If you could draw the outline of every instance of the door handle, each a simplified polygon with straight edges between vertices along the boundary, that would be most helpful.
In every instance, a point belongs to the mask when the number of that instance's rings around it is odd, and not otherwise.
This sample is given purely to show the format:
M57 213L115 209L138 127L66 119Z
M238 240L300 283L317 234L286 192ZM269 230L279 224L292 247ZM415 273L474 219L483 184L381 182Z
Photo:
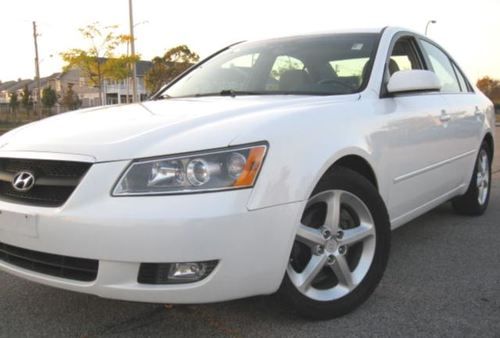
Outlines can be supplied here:
M478 106L475 107L474 115L478 117L482 115L482 111L480 110Z
M440 121L445 122L446 122L450 121L451 117L451 115L450 115L444 110L442 110L441 113L440 117Z

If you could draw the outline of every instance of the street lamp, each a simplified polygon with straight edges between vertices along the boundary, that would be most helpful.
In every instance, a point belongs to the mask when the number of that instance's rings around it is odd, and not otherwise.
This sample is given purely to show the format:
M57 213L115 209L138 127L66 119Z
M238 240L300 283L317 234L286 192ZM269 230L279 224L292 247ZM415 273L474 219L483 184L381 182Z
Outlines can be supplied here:
M425 30L425 36L427 36L428 30L429 25L431 24L435 24L438 22L435 20L429 20L426 25Z

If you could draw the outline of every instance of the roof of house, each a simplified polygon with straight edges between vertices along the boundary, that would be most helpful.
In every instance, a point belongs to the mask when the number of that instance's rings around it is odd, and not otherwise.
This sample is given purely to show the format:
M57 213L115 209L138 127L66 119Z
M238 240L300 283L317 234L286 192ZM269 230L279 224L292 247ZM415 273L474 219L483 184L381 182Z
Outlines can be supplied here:
M153 65L154 64L150 61L145 61L141 60L137 62L136 65L137 76L143 76L150 70Z
M35 81L31 79L24 79L26 80L21 80L17 81L14 85L11 86L6 89L7 90L10 92L13 92L18 90L24 88L24 86L28 85L33 82Z
M0 91L8 90L8 89L13 86L18 82L16 81L6 81L8 82L0 83Z
M42 88L46 86L49 81L53 79L57 79L60 75L62 73L53 73L53 74L47 77L40 78L40 85ZM28 88L29 90L33 90L37 88L37 82L36 80L29 84L28 83Z
M38 87L37 85L38 85L36 80L34 80L34 81L28 84L28 90L32 91ZM48 81L48 78L41 78L40 81L40 86L43 88Z
M28 89L31 90L36 89L37 85L36 81L29 79L13 81L8 81L4 83L0 83L0 91L8 90L9 92L18 90L22 89L26 85L28 85ZM58 73L53 73L52 75L40 79L41 85L42 87L46 85L49 80L56 79L69 79L75 81L77 81L80 75L78 69L72 69L66 72ZM138 77L143 77L146 73L153 65L151 61L138 60L136 64L136 71ZM101 62L107 59L105 58L99 58Z
M136 72L137 76L141 77L145 75L148 70L153 66L153 63L150 61L140 60L136 62ZM100 63L101 62L103 62L108 59L106 58L99 58Z

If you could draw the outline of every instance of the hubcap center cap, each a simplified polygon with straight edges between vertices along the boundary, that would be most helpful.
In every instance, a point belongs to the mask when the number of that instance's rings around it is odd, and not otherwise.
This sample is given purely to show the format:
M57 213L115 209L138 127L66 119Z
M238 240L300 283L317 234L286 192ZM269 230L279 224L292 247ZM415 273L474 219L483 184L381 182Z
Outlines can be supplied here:
M326 251L330 253L333 253L337 251L339 245L335 239L330 239L332 240L328 240L325 246Z

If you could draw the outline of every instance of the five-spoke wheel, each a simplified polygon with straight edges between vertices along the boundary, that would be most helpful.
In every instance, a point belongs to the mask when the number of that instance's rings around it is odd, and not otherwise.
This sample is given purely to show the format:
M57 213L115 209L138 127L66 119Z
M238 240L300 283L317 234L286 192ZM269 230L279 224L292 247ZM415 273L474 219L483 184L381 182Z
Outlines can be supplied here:
M375 240L376 236L373 219L369 210L363 201L351 193L343 190L326 190L315 195L308 201L303 219L303 224L300 224L297 232L296 241L287 271L289 278L298 290L310 298L322 301L341 298L353 290L365 276L372 262L375 251ZM313 221L319 219L323 220L318 224Z
M390 228L388 216L383 202L374 185L364 177L349 169L337 167L319 182L305 206L301 221L298 226L285 277L280 291L285 297L302 315L318 319L324 319L336 317L352 311L369 297L381 279L387 262L390 244Z

